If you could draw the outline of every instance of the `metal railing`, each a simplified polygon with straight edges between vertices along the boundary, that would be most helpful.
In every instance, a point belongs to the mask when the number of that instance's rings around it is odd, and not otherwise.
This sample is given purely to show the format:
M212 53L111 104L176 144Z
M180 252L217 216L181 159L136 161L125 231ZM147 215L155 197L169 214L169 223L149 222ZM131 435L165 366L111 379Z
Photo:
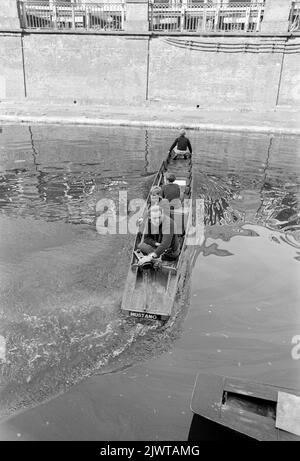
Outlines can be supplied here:
M300 30L300 1L293 1L292 4L290 12L289 21L289 31L292 32L299 32Z
M264 1L252 2L243 2L225 3L221 2L197 3L191 0L181 1L173 1L162 3L157 3L153 0L149 4L149 14L150 28L152 31L163 32L175 31L188 32L259 32L264 12Z
M63 1L57 0L40 1L32 0L18 0L18 4L21 27L28 29L70 29L117 30L123 30L124 26L126 11L126 2L121 0L115 3L111 2L93 3Z

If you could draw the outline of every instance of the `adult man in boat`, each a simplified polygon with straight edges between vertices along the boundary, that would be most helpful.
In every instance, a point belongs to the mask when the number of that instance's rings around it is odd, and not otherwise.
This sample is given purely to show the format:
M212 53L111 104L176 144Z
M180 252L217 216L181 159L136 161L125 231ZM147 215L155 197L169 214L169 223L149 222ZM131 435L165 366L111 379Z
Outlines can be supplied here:
M173 149L175 155L174 155L173 159L177 159L176 158L178 154L183 154L185 159L186 158L192 155L192 147L190 141L185 135L186 133L184 129L180 129L180 137L176 138L169 150L169 153L171 153Z
M180 199L180 186L177 184L175 184L176 176L172 173L167 173L166 178L167 183L163 185L161 191L162 198L164 198L171 202L176 199Z
M176 233L175 225L173 220L159 205L155 205L149 208L149 217L147 222L143 241L139 244L138 248L146 255L142 262L144 262L161 257L167 260L174 260L179 256L180 250L180 246L178 236Z

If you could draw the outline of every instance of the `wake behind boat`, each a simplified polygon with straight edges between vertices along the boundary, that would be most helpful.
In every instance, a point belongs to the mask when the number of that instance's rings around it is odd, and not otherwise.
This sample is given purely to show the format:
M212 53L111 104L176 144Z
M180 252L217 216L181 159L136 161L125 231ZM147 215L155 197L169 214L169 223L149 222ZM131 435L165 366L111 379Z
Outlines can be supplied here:
M138 232L134 244L121 307L122 311L132 317L140 319L162 320L166 320L170 317L178 288L178 283L181 275L181 271L187 248L186 242L188 233L192 222L192 207L190 203L187 209L182 206L185 200L191 198L193 185L192 180L192 164L191 157L174 159L171 152L162 164L153 182L151 190L156 186L163 187L167 173L173 173L176 177L175 183L180 186L180 192L181 206L173 211L174 215L174 220L178 222L178 218L182 220L181 233L178 234L180 249L179 255L175 260L171 261L164 260L163 258L159 259L159 264L152 264L147 262L143 265L143 256L139 248L140 243L142 242L146 233ZM143 213L143 219L146 220L151 202L151 197L149 192L146 206Z

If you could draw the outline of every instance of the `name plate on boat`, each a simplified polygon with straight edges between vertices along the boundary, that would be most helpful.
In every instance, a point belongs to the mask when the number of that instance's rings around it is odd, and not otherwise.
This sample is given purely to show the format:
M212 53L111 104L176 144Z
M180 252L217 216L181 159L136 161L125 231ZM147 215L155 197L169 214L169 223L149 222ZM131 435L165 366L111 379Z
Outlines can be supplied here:
M141 319L158 320L163 320L168 318L168 316L167 316L145 312L129 311L129 316L132 317Z

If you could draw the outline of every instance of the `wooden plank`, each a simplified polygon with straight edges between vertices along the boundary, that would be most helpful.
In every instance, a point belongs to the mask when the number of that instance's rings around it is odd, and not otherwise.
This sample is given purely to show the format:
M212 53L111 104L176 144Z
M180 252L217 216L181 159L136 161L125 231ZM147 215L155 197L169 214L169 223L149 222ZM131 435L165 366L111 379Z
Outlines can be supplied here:
M224 405L221 409L220 423L225 426L230 428L234 430L247 435L258 440L265 441L277 441L277 430L275 427L274 420L260 415L249 412L236 408L232 408L228 406Z
M248 381L235 378L226 378L224 387L224 391L234 392L238 394L242 394L250 396L255 396L258 398L269 400L277 403L277 396L278 390L273 386L266 385L254 382L250 382Z
M300 437L298 436L285 431L278 429L278 441L300 441Z
M300 390L296 389L285 388L268 384L259 383L254 381L249 381L244 379L232 377L226 377L224 388L225 391L235 391L241 394L254 395L258 398L266 399L272 401L277 402L278 398L278 392L281 391L289 392L289 391L298 396L300 396Z
M260 383L255 383L244 380L232 378L226 378L224 384L224 392L231 393L231 398L222 405L221 412L221 421L224 425L258 440L264 440L277 441L277 431L275 427L275 421L271 411L268 416L260 414L258 409L254 407L259 405L256 400L261 400L261 406L268 402L270 406L273 404L275 414L276 403L277 399L277 392L272 386L264 385ZM254 399L256 406L254 402L251 406L251 399ZM246 399L243 401L243 396ZM236 394L236 401L234 397Z
M191 403L191 408L193 412L255 439L260 440L300 440L298 433L300 429L300 390L286 389L268 384L253 382L238 378L199 373L196 380ZM277 417L277 400L279 395L287 400L281 400L286 407L281 409L281 416Z
M224 383L224 377L216 375L201 373L199 373L197 377L192 396L191 405L191 409L194 413L198 414L207 418L218 422L220 419L220 413Z
M157 272L149 272L147 282L144 280L140 280L136 282L134 288L128 289L131 295L130 302L127 297L123 297L122 310L128 312L130 316L141 318L147 318L146 313L162 317L169 317L171 312L171 303L166 289L161 282L156 280ZM147 295L147 300L145 304L145 292ZM166 281L169 274L165 274ZM134 315L136 314L144 314L142 315Z
M280 391L278 393L277 411L276 418L276 427L282 430L298 436L300 437L300 397L296 395Z

